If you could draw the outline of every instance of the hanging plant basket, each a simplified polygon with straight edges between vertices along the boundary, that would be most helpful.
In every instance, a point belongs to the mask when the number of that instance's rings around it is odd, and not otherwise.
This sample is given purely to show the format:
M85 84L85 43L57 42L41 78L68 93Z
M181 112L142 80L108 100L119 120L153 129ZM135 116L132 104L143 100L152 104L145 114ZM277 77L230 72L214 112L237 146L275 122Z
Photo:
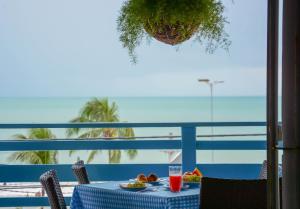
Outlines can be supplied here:
M172 45L176 45L181 43L191 38L194 34L197 31L198 27L197 25L176 23L178 24L168 25L163 25L151 28L149 24L144 24L144 28L147 33L151 36L157 40L166 44ZM180 33L181 29L185 31L185 34Z
M118 30L120 33L120 40L123 44L123 47L127 48L132 61L136 63L136 55L134 51L137 46L141 43L144 38L153 38L163 43L171 45L177 45L194 37L196 41L206 45L206 50L212 53L215 49L219 47L227 49L230 44L227 33L225 32L224 27L227 22L223 14L224 7L219 0L182 0L178 1L172 0L127 0L122 7L118 21Z

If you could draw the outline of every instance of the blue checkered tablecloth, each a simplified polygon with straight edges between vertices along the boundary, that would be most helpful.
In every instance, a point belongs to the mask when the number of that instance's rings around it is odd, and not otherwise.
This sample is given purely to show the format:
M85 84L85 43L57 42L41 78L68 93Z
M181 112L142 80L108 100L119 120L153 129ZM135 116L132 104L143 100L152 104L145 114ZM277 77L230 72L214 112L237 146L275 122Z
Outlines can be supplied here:
M93 184L83 185L76 186L74 189L70 207L72 209L199 209L199 195L200 189L198 188L185 190L178 193L173 193L169 191L162 186L156 186L152 187L159 191L153 191L151 187L145 191L139 192L133 192L124 190L119 187L120 182L114 181L116 182L110 182Z

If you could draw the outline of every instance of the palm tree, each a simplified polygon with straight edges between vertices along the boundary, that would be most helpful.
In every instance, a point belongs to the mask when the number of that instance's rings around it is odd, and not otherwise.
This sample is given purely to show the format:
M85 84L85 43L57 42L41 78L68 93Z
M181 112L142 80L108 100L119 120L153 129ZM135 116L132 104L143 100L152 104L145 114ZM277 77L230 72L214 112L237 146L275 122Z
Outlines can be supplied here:
M18 161L27 163L32 164L56 164L57 162L57 151L18 151L9 156L8 160L11 161ZM56 138L54 134L49 129L43 128L39 128L35 129L30 129L28 133L28 137L22 134L17 134L13 136L15 139L24 140L45 140L52 139Z
M27 163L32 164L56 164L57 162L57 156L58 152L56 151L17 151L19 152L15 152L11 155L8 158L9 161L18 161ZM29 129L28 133L28 137L22 134L17 134L13 136L15 139L22 140L47 140L56 138L56 136L52 133L50 129L42 128L39 128L35 129ZM45 193L43 187L40 195L44 196ZM42 206L41 209L43 208Z
M119 122L118 107L115 102L110 103L107 98L99 99L101 98L93 98L87 102L81 110L78 117L74 118L69 122ZM76 136L79 138L92 138L103 137L109 140L113 138L121 137L125 137L127 139L134 139L134 132L132 128L87 128L83 129L79 128L71 128L67 130L67 137ZM109 150L109 163L119 163L121 158L121 150ZM99 150L94 150L90 152L87 162L91 162L99 152ZM137 154L137 150L129 150L125 153L127 153L132 160ZM70 155L74 154L71 150Z

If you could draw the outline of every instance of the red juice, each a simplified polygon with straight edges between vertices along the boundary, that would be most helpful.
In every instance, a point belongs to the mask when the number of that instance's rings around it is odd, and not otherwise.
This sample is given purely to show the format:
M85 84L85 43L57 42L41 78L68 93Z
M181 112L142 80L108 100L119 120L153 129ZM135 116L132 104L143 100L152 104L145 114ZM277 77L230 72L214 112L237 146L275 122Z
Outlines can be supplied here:
M173 192L180 192L182 183L182 177L180 176L169 176L170 190Z

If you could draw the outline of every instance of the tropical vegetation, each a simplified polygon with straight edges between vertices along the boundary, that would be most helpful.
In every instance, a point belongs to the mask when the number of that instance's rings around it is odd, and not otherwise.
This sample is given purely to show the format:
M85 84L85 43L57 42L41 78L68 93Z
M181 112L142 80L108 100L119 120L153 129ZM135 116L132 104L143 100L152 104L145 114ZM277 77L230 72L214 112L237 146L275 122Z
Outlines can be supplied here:
M58 161L57 156L58 158L58 152L56 151L19 151L11 154L8 158L9 161L17 161L30 164L56 164ZM44 128L39 128L35 129L29 129L27 136L22 134L17 134L12 137L19 140L47 140L56 138L56 137L52 132L50 129ZM40 195L44 196L45 192L43 188L42 189ZM43 208L42 206L41 209Z
M72 123L83 122L119 122L118 107L115 102L111 102L111 104L107 98L93 98L86 103L80 111L77 117L71 120ZM117 138L134 139L134 132L132 128L78 128L71 128L67 130L67 136L70 137L75 136L78 138L83 139L87 138L91 139L102 138L109 140ZM108 153L109 163L119 163L121 158L121 150L109 150ZM89 153L87 161L88 163L95 159L95 156L102 150L94 150ZM131 159L135 157L138 151L134 150L128 150L126 152ZM71 156L75 151L70 151Z
M9 156L9 161L17 161L26 163L31 164L56 164L57 162L57 156L58 152L56 151L17 151L19 152L15 152ZM17 134L12 137L19 140L47 140L56 138L56 136L52 133L50 129L42 128L38 128L36 129L30 129L28 132L27 136L22 134Z
M144 38L150 40L154 38L165 43L173 45L179 44L189 39L194 36L196 41L206 44L206 49L208 53L213 53L215 49L219 47L227 49L230 44L228 39L228 35L225 31L225 25L227 21L223 14L224 10L223 4L218 0L126 0L122 7L117 21L118 25L118 30L120 34L120 40L124 47L128 49L131 61L136 62L135 48L140 45Z

